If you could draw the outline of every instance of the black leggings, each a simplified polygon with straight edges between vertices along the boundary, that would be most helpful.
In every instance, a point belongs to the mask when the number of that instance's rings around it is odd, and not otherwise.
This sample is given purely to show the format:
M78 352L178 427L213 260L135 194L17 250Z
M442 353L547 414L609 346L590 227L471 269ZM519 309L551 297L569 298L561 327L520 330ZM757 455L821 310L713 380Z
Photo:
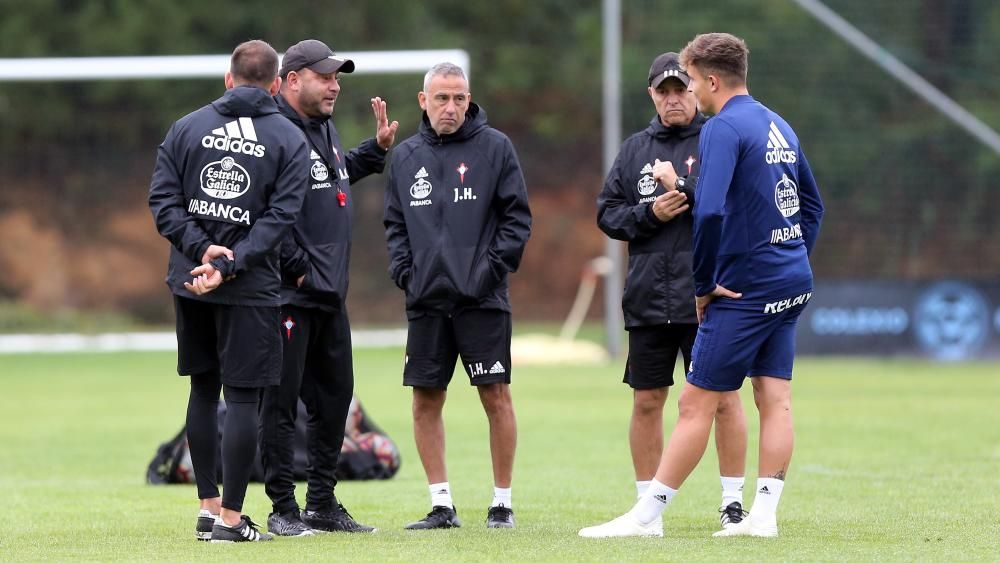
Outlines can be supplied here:
M219 496L217 477L219 450L218 419L219 393L224 389L227 410L222 435L221 446L223 485L222 508L241 512L257 447L259 389L223 386L218 372L214 371L191 376L191 387L187 412L187 434L199 499L215 498Z

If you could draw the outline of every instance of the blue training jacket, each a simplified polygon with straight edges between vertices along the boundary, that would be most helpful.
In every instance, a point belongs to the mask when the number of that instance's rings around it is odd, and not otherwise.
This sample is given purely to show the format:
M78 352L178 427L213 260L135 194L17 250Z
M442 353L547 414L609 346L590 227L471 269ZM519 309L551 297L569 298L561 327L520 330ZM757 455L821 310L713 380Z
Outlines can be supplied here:
M808 257L817 239L824 207L814 177L794 131L781 117L748 95L732 97L717 115L703 127L700 141L701 173L694 211L694 273L697 296L707 295L719 284L730 290L743 293L744 300L795 295L812 290L813 279Z

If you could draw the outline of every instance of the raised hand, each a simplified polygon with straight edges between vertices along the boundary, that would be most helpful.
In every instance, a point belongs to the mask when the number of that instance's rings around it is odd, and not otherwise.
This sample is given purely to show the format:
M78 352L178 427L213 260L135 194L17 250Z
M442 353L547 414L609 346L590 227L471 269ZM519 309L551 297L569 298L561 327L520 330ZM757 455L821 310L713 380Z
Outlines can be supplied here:
M398 121L393 121L389 123L387 115L387 103L379 97L371 98L371 103L376 122L376 143L384 150L388 150L393 144L395 139L395 135L399 125Z

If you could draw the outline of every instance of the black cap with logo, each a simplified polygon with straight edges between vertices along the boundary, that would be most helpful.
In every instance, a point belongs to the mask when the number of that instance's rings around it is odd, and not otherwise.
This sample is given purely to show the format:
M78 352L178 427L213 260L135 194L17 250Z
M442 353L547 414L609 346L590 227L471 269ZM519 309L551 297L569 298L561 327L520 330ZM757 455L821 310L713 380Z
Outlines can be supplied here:
M293 45L287 49L283 57L281 69L279 75L284 78L290 72L308 68L320 74L329 74L337 72L352 73L355 69L355 65L352 60L337 56L326 44L321 41L313 39L307 39Z
M649 71L649 86L655 89L665 80L669 78L674 78L678 80L685 86L689 85L690 77L682 68L679 61L679 54L672 52L668 52L660 55L654 59Z

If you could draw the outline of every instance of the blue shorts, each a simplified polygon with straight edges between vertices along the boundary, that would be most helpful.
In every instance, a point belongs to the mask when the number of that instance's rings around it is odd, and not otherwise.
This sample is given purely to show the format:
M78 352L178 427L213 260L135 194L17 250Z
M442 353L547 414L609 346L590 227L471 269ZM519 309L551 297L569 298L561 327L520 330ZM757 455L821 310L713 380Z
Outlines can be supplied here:
M764 375L791 380L795 349L795 334L798 318L811 297L810 291L785 298L769 300L717 299L709 305L695 341L687 381L700 388L716 391L730 391L740 389L745 378Z

